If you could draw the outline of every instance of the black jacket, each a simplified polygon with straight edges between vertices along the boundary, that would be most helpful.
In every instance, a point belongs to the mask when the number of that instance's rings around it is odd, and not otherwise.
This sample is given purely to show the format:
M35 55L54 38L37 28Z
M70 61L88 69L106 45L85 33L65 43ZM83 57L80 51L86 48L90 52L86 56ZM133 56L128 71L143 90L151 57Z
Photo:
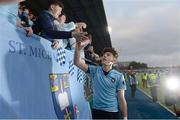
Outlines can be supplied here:
M59 31L58 32L57 28L54 23L55 18L52 16L50 12L46 10L47 11L42 11L39 15L36 22L35 21L35 26L34 24L33 29L34 33L39 35L51 41L52 43L53 41L53 39L65 39L72 38L71 32Z

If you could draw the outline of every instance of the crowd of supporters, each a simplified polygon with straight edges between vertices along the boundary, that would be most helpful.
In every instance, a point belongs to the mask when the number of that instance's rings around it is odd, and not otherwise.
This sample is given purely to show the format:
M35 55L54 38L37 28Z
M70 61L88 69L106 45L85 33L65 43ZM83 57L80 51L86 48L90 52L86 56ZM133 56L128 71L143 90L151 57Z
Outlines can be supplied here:
M20 5L19 4L18 12L18 16L20 20L21 25L24 27L32 27L34 23L36 20L36 16L34 16L26 6Z
M83 38L87 40L83 40L82 44L84 45L83 51L83 56L87 64L92 64L96 65L100 64L100 59L99 55L95 53L92 44L92 35L86 33L84 30L87 26L86 23L82 22L75 23L72 21L68 23L66 21L66 15L63 11L64 5L60 2L55 0L51 0L48 4L49 4L47 10L45 10L41 11L39 15L35 16L26 6L20 3L19 6L18 11L18 15L19 19L18 26L22 27L27 28L27 32L31 31L31 36L33 32L34 33L52 42L51 48L56 49L63 48L65 49L74 50L77 42L80 42Z

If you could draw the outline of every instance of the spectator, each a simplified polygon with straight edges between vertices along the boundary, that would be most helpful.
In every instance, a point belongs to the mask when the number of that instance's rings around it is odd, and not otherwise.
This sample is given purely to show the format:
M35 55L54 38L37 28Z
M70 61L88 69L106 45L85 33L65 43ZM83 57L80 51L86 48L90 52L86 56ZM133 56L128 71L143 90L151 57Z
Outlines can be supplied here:
M131 97L134 98L135 96L136 89L137 83L136 79L135 74L131 73L130 75L129 73L129 80L130 84L129 82L131 89Z
M8 20L11 24L16 25L18 26L16 27L23 27L24 31L25 30L27 34L27 36L31 36L33 33L32 29L28 27L24 27L21 25L21 21L19 20L17 16L18 14L18 4L16 0L3 0L1 1L0 2L1 6L0 7L0 13L2 18L1 19L3 18L5 20L7 17L8 19ZM22 0L19 0L20 3Z
M34 19L34 15L31 13L29 13L28 16L30 26L33 26L35 20Z
M144 73L142 76L142 78L143 88L147 88L147 83L148 77L147 73Z
M30 13L29 9L24 6L19 5L18 13L19 19L20 17L21 22L20 22L22 26L27 27L32 27L33 25L33 21L32 21L34 16L32 15L34 14Z
M18 14L19 18L21 14L22 16L23 9L22 5L19 4L18 10Z
M17 19L16 25L19 27L20 27L24 28L27 33L27 36L32 36L33 35L33 31L31 27L32 27L30 24L28 16L29 12L29 9L24 6L21 6L19 3L18 13L18 17L21 19ZM22 2L24 0L19 0L19 2Z

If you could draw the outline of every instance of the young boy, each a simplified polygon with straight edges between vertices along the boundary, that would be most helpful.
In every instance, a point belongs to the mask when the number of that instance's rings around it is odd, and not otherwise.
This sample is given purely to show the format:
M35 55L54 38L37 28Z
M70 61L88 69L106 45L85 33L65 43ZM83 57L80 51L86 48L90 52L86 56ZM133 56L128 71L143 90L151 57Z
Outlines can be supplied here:
M102 65L103 66L98 66L88 65L81 61L80 56L80 50L84 47L80 44L82 43L77 43L75 51L74 60L74 64L85 72L88 73L92 81L93 93L93 104L92 115L93 119L118 119L118 113L119 107L118 109L118 104L119 102L119 106L122 113L122 117L123 119L127 119L127 106L126 101L124 95L126 88L125 80L123 74L118 72L117 71L112 69L112 65L116 62L118 55L116 51L112 48L106 48L103 50Z

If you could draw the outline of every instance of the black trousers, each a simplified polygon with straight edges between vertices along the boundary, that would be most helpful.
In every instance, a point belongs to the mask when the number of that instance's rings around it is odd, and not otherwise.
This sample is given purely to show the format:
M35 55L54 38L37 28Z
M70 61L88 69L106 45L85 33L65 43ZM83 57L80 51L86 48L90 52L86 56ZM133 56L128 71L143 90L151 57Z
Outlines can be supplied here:
M130 86L131 88L131 97L134 98L135 96L136 88L136 84L134 84Z
M119 119L119 113L117 112L109 112L95 109L92 109L92 118L95 119Z
M143 84L143 88L147 88L147 80L142 79Z

